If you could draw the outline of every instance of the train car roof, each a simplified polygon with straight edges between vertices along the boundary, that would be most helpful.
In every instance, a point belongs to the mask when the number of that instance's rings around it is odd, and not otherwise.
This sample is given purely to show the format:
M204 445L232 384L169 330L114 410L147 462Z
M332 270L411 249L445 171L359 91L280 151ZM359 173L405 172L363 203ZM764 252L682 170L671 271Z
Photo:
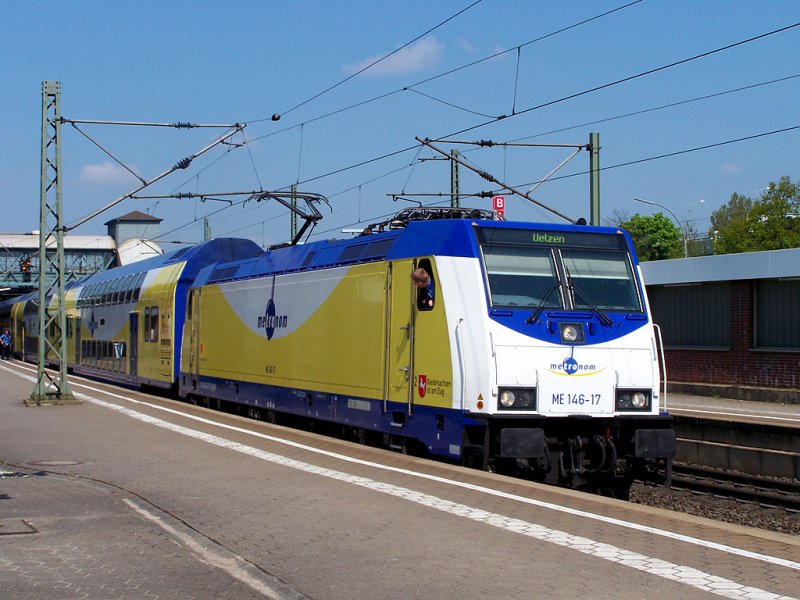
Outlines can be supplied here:
M99 283L125 276L145 272L185 261L189 272L195 273L205 266L211 264L259 256L263 251L256 243L249 239L229 238L218 238L199 244L185 247L174 251L126 265L100 272L72 283L70 287L92 283Z
M0 301L0 316L9 314L14 305L23 301L38 300L38 290L34 290L34 291L18 296Z
M89 284L95 284L134 274L145 272L179 262L186 261L185 275L191 278L204 267L215 263L259 256L264 252L253 240L234 238L219 238L195 245L189 246L161 255L93 274L68 282L65 286L65 291ZM26 294L0 302L0 315L8 313L15 304L23 301L38 300L38 289Z
M204 268L193 282L195 286L210 284L237 279L328 268L382 260L395 260L424 256L444 256L477 257L479 252L474 229L482 227L489 227L507 229L540 229L550 232L573 232L577 231L607 235L623 233L628 245L632 249L628 235L620 229L609 227L593 227L569 224L553 224L466 218L443 218L432 220L412 220L395 229L363 234L351 239L322 241L267 250L261 257L216 264L214 268Z

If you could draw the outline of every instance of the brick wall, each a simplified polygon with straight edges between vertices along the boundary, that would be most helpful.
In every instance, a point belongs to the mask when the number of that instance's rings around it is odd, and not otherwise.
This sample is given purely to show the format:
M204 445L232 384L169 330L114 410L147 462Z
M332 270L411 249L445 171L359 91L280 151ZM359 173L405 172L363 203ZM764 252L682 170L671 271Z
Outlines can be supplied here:
M800 388L800 353L753 350L753 281L731 281L730 349L725 351L696 349L666 349L667 374L669 382L686 382L711 384L725 386L744 386L762 388Z

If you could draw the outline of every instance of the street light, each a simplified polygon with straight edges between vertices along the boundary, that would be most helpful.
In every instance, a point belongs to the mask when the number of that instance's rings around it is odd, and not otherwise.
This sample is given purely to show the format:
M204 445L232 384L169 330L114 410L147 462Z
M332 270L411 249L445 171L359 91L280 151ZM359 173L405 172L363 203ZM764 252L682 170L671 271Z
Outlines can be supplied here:
M691 218L692 206L696 204L701 204L705 203L705 199L700 199L700 200L692 202L691 201L688 205L689 220L691 223Z
M680 221L674 213L670 209L663 205L655 202L639 198L634 198L634 200L650 205L659 207L667 211L673 218L678 226L683 238L684 252L685 258L688 258L688 247L686 233Z
M705 203L705 199L700 199L700 200L688 203L688 216L686 228L687 236L690 231L693 236L693 241L696 237L697 232L694 228L692 218L692 206L697 204L701 204Z
M688 223L692 223L691 213L692 215L692 206L696 204L701 204L705 203L705 199L700 199L700 200L692 202L688 204Z

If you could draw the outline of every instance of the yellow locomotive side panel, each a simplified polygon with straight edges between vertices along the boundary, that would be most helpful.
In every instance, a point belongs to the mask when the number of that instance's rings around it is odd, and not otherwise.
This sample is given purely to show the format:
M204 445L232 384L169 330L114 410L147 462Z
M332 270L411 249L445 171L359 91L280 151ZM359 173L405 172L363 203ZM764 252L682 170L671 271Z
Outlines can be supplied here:
M383 367L385 360L386 266L383 262L309 273L286 274L276 278L268 277L203 288L200 303L199 375L374 398L381 398L383 391Z
M441 285L438 287L433 309L428 311L414 309L415 313L414 324L414 361L413 398L415 404L445 408L455 408L458 391L454 389L453 362L447 323L447 309ZM434 280L440 283L439 275L434 266L433 271Z

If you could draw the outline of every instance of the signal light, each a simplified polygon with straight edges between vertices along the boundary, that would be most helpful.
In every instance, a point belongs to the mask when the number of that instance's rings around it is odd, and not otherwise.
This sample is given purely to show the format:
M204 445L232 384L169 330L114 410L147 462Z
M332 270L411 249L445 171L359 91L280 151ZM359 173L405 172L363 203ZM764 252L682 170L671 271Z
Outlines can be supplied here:
M23 276L23 281L27 282L31 282L31 262L30 258L26 259L20 259L20 270Z

